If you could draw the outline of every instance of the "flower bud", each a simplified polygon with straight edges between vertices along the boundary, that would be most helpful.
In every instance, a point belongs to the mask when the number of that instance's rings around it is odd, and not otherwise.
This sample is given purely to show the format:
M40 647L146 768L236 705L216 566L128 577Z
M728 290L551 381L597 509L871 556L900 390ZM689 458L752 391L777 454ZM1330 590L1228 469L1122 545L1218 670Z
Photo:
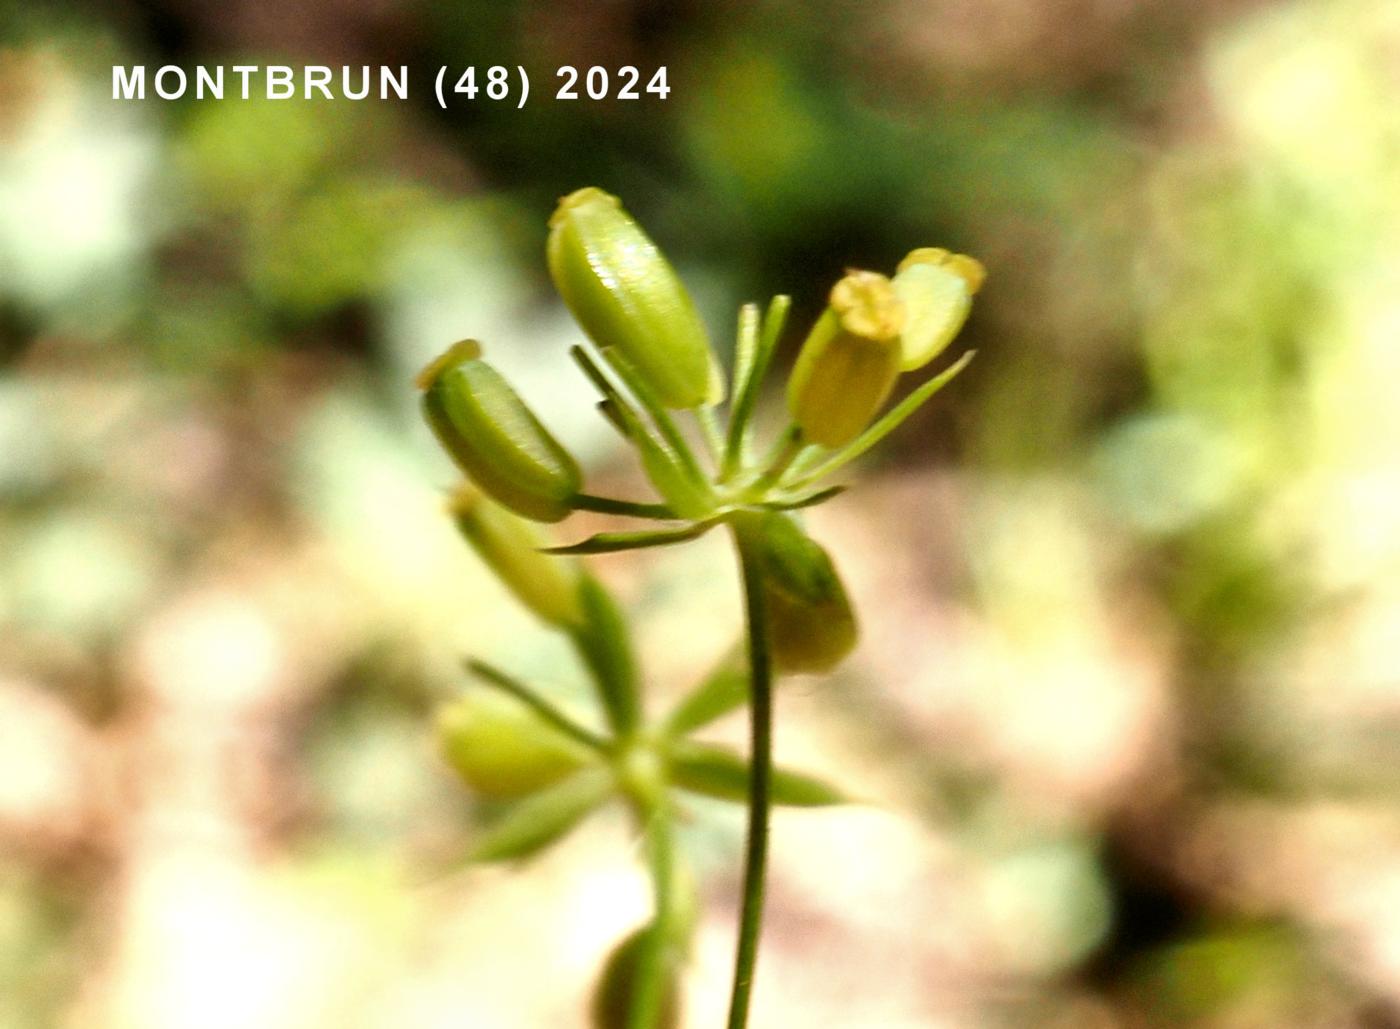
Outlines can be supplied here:
M629 1026L633 999L637 989L639 971L649 929L644 928L629 935L609 955L593 997L592 1022L594 1029L625 1029ZM664 981L658 1015L653 1024L655 1029L677 1029L680 1023L679 978L675 958L667 946L662 956Z
M925 365L945 349L962 327L970 311L972 299L985 277L985 268L973 258L938 248L919 248L908 254L900 264L892 286L906 308L906 322L900 338L901 366L905 372Z
M579 575L572 561L540 553L547 543L533 525L496 505L469 484L463 484L450 499L449 508L456 525L476 552L521 603L546 623L563 627L573 626L582 622L583 612L579 597Z
M740 530L761 578L775 670L780 673L812 673L829 671L852 650L859 636L855 616L839 576L825 550L806 535L791 517L777 512L760 515L754 521L744 523Z
M571 455L559 444L494 368L480 359L481 347L475 340L464 340L454 345L419 374L418 385L424 390L423 407L425 418L441 443L460 467L484 492L515 512L538 521L557 522L571 512L570 502L581 486L581 472Z
M476 688L440 708L436 720L437 740L442 756L473 790L485 797L505 799L532 793L560 781L584 765L590 756L584 748L548 724L522 703L501 693Z
M605 352L614 348L644 378L662 404L671 408L692 408L720 402L725 388L696 307L670 263L615 197L591 186L564 196L550 220L547 259L551 276L560 295L586 334Z
M863 430L886 399L900 371L901 358L899 336L905 325L905 308L889 279L874 272L851 271L832 288L827 311L820 317L802 347L787 388L789 413L808 441L830 447L843 446Z

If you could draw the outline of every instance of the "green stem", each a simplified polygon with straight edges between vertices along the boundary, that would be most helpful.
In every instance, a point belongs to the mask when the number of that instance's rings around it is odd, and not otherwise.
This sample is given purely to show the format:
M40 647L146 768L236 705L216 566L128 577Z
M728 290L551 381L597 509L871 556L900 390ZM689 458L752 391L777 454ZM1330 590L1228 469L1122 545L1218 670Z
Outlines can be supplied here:
M637 502L599 496L586 493L577 493L570 499L570 503L575 509L610 514L658 520L677 520L678 515L666 504Z
M625 358L614 349L604 351L605 359L650 417L662 439L675 454L685 473L698 485L708 487L708 480L689 444L665 406L657 397L645 380Z
M668 801L663 794L645 814L644 831L654 898L653 920L647 932L648 936L639 964L637 978L638 985L628 1017L628 1029L656 1029L662 1013L667 985L667 964L671 957L669 953L672 946L675 849Z
M760 327L757 323L757 307L748 304L741 312L739 339L736 344L736 377L734 398L730 414L730 428L721 480L726 481L736 475L746 460L750 424L762 385L773 356L790 307L791 297L779 294L771 300Z
M544 721L563 734L601 753L609 753L610 747L606 740L580 725L521 681L485 662L475 659L470 659L465 662L466 669L485 683L513 697L537 713Z
M729 425L720 472L720 482L727 481L737 474L743 459L749 433L748 426L757 392L758 384L753 380L761 343L759 307L749 302L741 307L736 335L733 390L730 409Z
M709 456L717 466L722 462L725 449L725 440L714 408L708 407L702 407L695 410L695 417L701 431L701 436Z
M750 676L751 744L748 819L738 942L727 1029L746 1029L762 923L768 845L772 764L772 669L760 564L742 522L733 528L744 585Z
M769 460L768 467L755 482L754 490L761 493L776 484L796 459L807 449L807 445L798 426L794 424L789 426L777 442L774 453Z

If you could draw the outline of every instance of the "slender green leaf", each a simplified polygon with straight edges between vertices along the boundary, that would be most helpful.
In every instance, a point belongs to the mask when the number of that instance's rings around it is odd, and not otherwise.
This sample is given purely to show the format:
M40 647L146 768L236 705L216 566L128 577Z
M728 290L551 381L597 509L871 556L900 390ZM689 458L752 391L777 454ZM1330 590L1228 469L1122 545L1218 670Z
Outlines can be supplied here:
M757 505L765 509L775 511L791 511L818 505L825 502L846 491L849 487L845 485L836 485L790 499L767 502Z
M692 478L696 485L707 485L708 481L698 461L676 423L650 386L626 357L615 348L607 348L601 351L603 357L643 408L648 413L669 450L673 452L684 473Z
M678 787L701 794L740 803L747 803L750 772L747 761L735 751L715 745L681 741L673 746L669 776ZM837 788L814 776L775 767L771 783L771 798L776 805L806 807L830 806L849 802L849 798Z
M678 516L686 518L704 518L714 510L715 498L707 482L697 479L687 470L683 459L670 447L644 431L633 438L649 480Z
M576 345L570 348L570 354L586 376L604 396L604 400L599 403L598 408L626 439L638 444L643 440L654 442L640 412L612 381L588 351Z
M761 388L762 381L776 349L777 343L785 324L791 305L791 296L779 294L772 298L764 316L759 345L755 358L752 388Z
M616 602L601 583L591 575L586 574L581 578L579 598L584 611L584 620L569 634L588 669L611 728L619 736L629 735L639 725L641 709L639 676L626 621Z
M806 473L819 464L833 452L829 449L816 445L812 445L795 459L789 469L788 477L795 482L806 478Z
M544 552L552 554L602 554L676 544L697 538L714 527L715 522L701 522L676 529L600 533L574 544L546 548Z
M634 518L669 521L676 521L680 516L667 505L647 502L639 502L607 497L581 492L571 497L569 502L575 510L585 510Z
M744 442L747 437L747 422L752 413L753 376L760 339L760 312L757 304L747 303L741 306L736 334L733 391L729 423L721 470L721 478L728 478L737 472L742 459Z
M631 435L628 423L618 409L618 404L610 397L597 402L595 406L601 415L608 421L624 440L630 440Z
M760 327L757 320L757 306L749 304L742 309L736 352L736 379L723 472L724 479L735 475L742 464L749 437L752 419L766 374L791 305L791 297L779 294L771 300Z
M566 780L520 801L476 840L468 855L468 862L482 863L518 860L531 856L564 836L586 816L601 805L612 794L614 781L610 771L595 768L582 771Z
M674 737L684 736L712 722L743 705L749 697L749 675L742 648L734 647L704 679L682 699L666 720L665 732Z
M678 1026L679 968L684 959L693 929L695 904L692 885L680 866L673 827L672 799L666 795L649 807L643 817L644 847L652 882L653 914L651 923L640 931L639 951L634 967L612 981L612 1020L600 1008L594 1010L598 1026L618 1026L624 1024L619 1018L625 1008L627 1029L674 1029ZM599 994L600 1001L608 991L609 975L605 972ZM631 993L624 1006L618 988L623 987L620 993Z
M721 462L725 447L723 432L714 407L703 407L695 409L694 414L707 454L716 466Z
M588 353L575 346L570 353L592 382L605 394L608 418L616 420L623 434L638 450L649 481L680 517L702 517L713 509L714 499L712 490L682 439L679 452L672 443L656 439L641 417ZM652 414L665 418L673 434L680 436L665 410L659 407ZM613 369L622 377L633 373L619 358Z
M486 684L514 698L531 710L552 728L596 751L605 751L609 749L608 742L592 731L581 725L526 683L483 661L475 659L469 659L463 663L467 671Z
M746 393L752 380L760 337L760 310L756 303L749 302L741 305L736 333L733 388L736 401Z

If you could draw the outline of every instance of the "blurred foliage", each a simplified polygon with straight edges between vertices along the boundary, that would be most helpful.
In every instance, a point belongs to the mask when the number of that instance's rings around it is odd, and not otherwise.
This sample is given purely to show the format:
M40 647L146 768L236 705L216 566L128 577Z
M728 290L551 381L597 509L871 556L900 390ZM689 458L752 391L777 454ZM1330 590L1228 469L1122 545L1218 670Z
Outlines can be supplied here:
M560 194L592 182L624 197L692 283L722 348L735 303L791 290L803 326L845 265L891 268L912 245L942 245L979 256L991 272L964 338L982 354L954 391L902 434L868 488L818 527L867 542L852 597L874 632L851 671L787 703L793 740L867 774L870 793L924 819L918 846L888 827L856 842L820 836L821 879L779 859L770 1024L855 1025L840 999L783 964L815 923L872 960L867 976L900 974L878 945L896 937L917 969L863 1025L1393 1025L1400 1017L1400 765L1400 189L1400 13L1390 0L1147 2L608 3L32 4L0 0L0 927L0 1026L143 1025L433 1024L470 1009L474 1025L519 1025L484 930L532 932L574 917L547 953L564 969L589 967L623 928L560 887L531 886L546 911L409 903L377 862L420 864L463 843L473 814L425 742L428 701L457 690L464 650L551 682L566 699L583 689L569 655L518 611L455 540L436 491L453 479L413 416L412 372L450 340L473 334L598 476L614 475L608 434L561 355L574 336L543 280L544 217ZM413 66L410 102L111 102L111 64L276 62ZM654 640L644 658L679 683L721 652L733 621L712 581L723 554L609 565ZM668 101L552 103L552 69L561 64L670 66ZM428 68L525 63L535 83L530 105L433 104ZM920 921L880 934L849 870L910 884L899 904ZM929 840L956 853L955 890L910 872ZM584 1002L539 994L535 1025L565 1025ZM276 968L309 959L300 1005L252 999L292 989ZM203 973L185 944L223 937ZM336 1008L316 988L353 981Z

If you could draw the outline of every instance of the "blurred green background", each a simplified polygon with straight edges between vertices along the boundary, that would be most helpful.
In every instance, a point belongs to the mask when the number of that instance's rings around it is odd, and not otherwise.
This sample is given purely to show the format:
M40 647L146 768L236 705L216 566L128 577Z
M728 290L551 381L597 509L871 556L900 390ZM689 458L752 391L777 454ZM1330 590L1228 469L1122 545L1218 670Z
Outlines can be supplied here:
M755 1027L1400 1026L1400 5L1391 0L907 0L723 3L262 0L44 4L0 0L0 1027L574 1027L603 952L645 915L648 894L621 814L520 872L423 873L467 844L479 813L438 762L426 733L431 703L458 690L466 651L577 693L581 682L563 649L514 607L450 531L439 501L453 475L416 419L412 372L452 339L475 335L603 486L638 486L564 351L577 336L543 275L545 220L559 194L589 183L619 194L680 266L724 347L737 303L791 291L797 307L785 360L845 265L890 269L914 245L942 245L979 256L991 273L960 343L981 351L970 371L860 469L860 486L810 519L846 574L866 628L862 647L840 673L781 693L779 754L850 784L870 806L777 816L770 916ZM675 696L733 639L740 611L728 553L712 542L596 562L635 613L654 697ZM111 65L278 63L412 66L409 102L112 102ZM688 1026L719 1024L734 932L740 811L697 808L685 830L707 911L689 982ZM428 87L437 65L526 65L535 87L526 109L479 100L439 111ZM552 102L554 67L669 67L667 100Z

